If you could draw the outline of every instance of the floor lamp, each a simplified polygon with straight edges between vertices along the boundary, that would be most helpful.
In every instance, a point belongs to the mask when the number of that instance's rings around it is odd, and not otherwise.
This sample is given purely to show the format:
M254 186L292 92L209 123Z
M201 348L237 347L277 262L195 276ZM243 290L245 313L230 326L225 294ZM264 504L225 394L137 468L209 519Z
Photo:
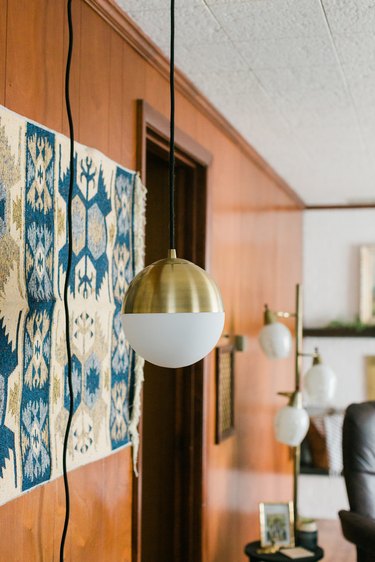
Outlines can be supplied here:
M308 393L308 398L311 403L323 405L329 403L334 396L336 384L336 377L333 371L323 363L317 348L313 353L303 353L303 308L302 285L296 284L295 312L271 311L266 304L264 316L264 325L259 335L259 342L264 353L271 359L278 359L286 357L290 354L292 343L292 337L287 327L277 321L278 318L295 318L295 383L293 392L279 392L278 394L288 397L289 401L287 405L278 412L275 418L275 432L277 440L292 447L293 459L293 495L294 517L294 535L296 536L298 520L298 479L300 472L300 445L307 433L309 425L309 416L303 406L302 387L302 362L304 356L313 358L313 364L304 377L304 385Z

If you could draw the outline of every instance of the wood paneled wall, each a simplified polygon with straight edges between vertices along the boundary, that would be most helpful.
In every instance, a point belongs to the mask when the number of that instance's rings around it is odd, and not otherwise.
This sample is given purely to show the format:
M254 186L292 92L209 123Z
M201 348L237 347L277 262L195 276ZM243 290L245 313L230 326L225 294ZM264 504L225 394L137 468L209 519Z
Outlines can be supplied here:
M283 402L276 397L277 390L289 390L293 384L292 362L288 360L275 364L261 356L255 337L261 326L263 303L267 301L273 307L294 309L294 284L301 279L301 211L296 201L271 174L230 136L184 94L179 91L176 106L178 127L211 152L213 159L208 178L209 212L208 252L210 268L222 288L226 311L226 331L249 336L249 349L236 357L236 435L219 445L214 445L214 365L210 358L210 377L207 383L207 413L206 418L204 556L205 562L237 562L243 558L243 545L258 535L257 504L259 500L288 500L291 496L290 464L286 448L276 445L273 437L272 421L276 408ZM127 167L136 167L136 99L142 98L168 117L168 84L164 75L134 49L84 0L74 0L75 43L73 60L72 103L77 140L97 148ZM0 0L0 103L17 112L66 134L68 130L63 97L64 71L67 40L64 0ZM131 560L132 540L132 472L130 451L126 449L105 459L71 473L72 515L66 553L69 561L118 562ZM36 562L57 560L64 509L63 483L59 480L42 487L0 508L0 561Z

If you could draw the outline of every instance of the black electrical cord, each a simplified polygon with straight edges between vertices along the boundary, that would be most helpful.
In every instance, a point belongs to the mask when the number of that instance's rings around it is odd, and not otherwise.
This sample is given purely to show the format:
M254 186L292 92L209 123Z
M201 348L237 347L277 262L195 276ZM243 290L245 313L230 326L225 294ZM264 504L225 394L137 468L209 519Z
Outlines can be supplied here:
M174 74L174 60L175 26L175 0L171 0L171 6L170 23L171 27L170 34L170 142L169 165L169 184L170 206L170 249L175 249L175 204L174 200L175 188L174 184L175 178L175 149L174 145L175 123L175 97Z
M69 434L73 416L73 410L74 404L72 382L72 358L70 342L69 310L68 303L68 290L72 258L72 201L74 178L74 129L70 101L70 75L73 45L72 1L73 0L67 0L67 10L69 34L68 52L67 57L65 79L65 98L67 114L69 124L70 142L69 183L67 202L68 253L66 274L64 286L65 331L66 337L67 359L67 375L69 395L69 410L63 445L63 474L66 504L65 518L60 547L60 562L64 562L64 550L66 537L69 523L70 509L70 501L69 486L67 472L67 454Z

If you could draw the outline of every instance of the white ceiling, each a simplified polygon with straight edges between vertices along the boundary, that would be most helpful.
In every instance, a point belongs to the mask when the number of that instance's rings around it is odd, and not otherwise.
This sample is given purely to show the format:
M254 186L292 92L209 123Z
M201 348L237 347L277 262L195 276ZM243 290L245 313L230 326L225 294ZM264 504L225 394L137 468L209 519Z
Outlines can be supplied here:
M176 64L305 201L309 205L375 203L375 0L176 0ZM169 0L115 0L168 56L169 50Z

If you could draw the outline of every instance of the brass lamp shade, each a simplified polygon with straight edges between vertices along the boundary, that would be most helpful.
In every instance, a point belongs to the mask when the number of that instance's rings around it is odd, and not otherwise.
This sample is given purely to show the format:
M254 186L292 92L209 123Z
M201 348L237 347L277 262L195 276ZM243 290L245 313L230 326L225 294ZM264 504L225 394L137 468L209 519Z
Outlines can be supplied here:
M223 312L223 305L220 292L214 280L201 268L187 260L177 258L175 250L170 250L167 258L158 261L145 268L133 279L124 297L122 309L122 314L147 313L190 313L213 312Z
M206 356L214 347L221 335L225 317L220 292L216 284L204 270L189 261L177 258L174 250L170 250L168 258L158 261L147 267L137 275L130 285L124 299L122 311L122 320L126 337L132 348L142 357L154 364L164 367L177 368L192 364Z

